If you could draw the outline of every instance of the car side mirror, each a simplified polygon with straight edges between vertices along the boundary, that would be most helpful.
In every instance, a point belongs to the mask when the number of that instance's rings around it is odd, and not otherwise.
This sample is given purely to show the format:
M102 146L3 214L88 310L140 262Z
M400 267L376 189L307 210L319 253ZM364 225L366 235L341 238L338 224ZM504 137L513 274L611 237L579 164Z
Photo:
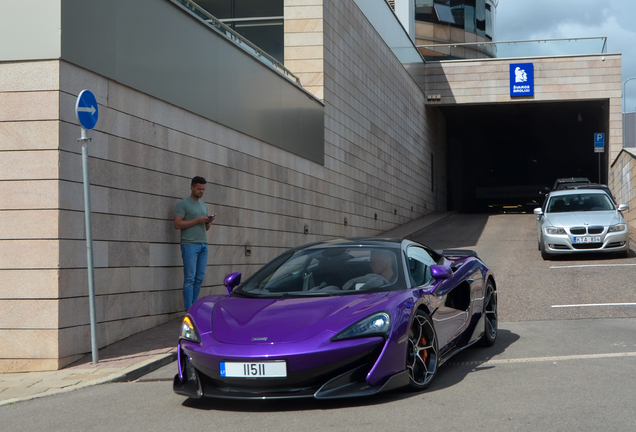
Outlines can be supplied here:
M619 204L618 207L618 211L621 212L627 210L629 210L629 206L625 204Z
M535 208L533 211L534 214L537 215L543 215L543 211L542 208Z
M226 288L228 295L231 294L232 290L241 283L241 274L240 272L236 272L227 275L224 280L224 284Z
M437 280L442 280L447 279L451 277L453 273L452 269L448 266L442 265L431 265L430 268L432 277Z

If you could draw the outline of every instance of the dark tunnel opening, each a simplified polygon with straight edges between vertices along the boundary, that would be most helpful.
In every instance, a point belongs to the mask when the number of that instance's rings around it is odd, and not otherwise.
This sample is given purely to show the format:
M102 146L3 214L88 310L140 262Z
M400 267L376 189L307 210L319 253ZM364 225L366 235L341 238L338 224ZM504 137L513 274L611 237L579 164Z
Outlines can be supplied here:
M558 178L567 177L586 177L595 183L606 183L606 153L594 153L594 133L605 132L606 141L609 124L607 100L595 101L551 103L526 103L440 107L446 118L446 128L448 159L448 209L465 213L488 212L527 212L541 205L543 198L541 192Z

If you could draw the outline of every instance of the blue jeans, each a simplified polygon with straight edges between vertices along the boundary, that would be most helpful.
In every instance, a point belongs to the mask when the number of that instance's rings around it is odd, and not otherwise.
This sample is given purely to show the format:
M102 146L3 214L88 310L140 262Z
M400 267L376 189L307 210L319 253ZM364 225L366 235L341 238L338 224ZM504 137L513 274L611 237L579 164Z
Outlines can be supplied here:
M207 244L181 244L181 249L184 268L184 280L183 293L185 309L188 310L193 303L197 300L205 274L208 260L208 248Z

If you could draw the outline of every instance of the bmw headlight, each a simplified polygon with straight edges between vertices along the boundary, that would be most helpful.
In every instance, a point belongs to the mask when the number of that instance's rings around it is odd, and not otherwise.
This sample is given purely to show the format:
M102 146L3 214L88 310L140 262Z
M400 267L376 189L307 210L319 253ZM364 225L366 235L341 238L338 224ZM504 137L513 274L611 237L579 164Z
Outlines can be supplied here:
M617 225L610 226L608 232L618 232L625 231L626 229L626 224L615 224Z
M388 336L391 328L391 316L386 312L379 312L365 318L350 326L331 339L335 341L370 336Z
M184 339L195 342L200 343L200 338L197 330L195 326L193 321L190 316L186 316L183 320L181 330L180 339Z
M547 234L553 235L566 234L564 228L558 227L547 227L546 230Z

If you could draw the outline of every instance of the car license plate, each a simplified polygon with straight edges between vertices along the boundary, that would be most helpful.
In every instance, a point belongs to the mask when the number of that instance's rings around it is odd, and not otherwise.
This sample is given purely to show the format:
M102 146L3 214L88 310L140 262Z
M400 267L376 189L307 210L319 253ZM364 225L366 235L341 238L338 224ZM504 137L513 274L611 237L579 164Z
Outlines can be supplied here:
M574 243L600 243L601 241L601 237L599 236L587 236L585 237L574 237Z
M282 361L276 362L263 362L255 363L233 362L220 362L220 373L221 377L257 378L273 378L286 377L286 362Z

